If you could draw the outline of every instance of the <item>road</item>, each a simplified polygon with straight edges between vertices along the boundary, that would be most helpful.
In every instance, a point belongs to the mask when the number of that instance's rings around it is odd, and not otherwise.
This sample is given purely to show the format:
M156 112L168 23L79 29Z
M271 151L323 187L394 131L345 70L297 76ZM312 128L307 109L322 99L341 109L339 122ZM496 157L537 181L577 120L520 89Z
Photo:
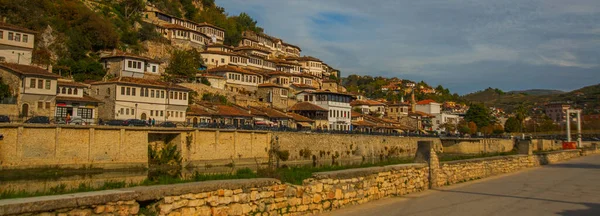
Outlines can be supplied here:
M326 213L322 215L345 215L354 216L373 215L377 216L392 215L415 215L420 216L429 215L456 216L471 215L508 215L512 216L525 215L600 215L600 155L595 155L575 159L562 163L531 169L515 173L431 190L407 196L384 199L360 205L353 206Z

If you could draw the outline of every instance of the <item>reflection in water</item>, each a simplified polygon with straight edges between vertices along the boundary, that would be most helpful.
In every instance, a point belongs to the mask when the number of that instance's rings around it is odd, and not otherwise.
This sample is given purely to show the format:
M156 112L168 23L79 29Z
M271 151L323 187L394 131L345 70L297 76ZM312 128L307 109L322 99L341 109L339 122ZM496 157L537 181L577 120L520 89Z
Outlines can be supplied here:
M95 171L91 173L74 173L64 174L64 172L58 171L51 175L42 176L23 173L15 177L7 178L0 177L0 193L12 191L17 192L22 191L31 193L38 192L45 192L57 187L64 187L65 190L75 189L83 185L93 188L101 188L105 183L118 182L126 183L125 185L139 184L147 180L154 181L162 177L167 177L183 179L188 179L193 178L195 174L202 174L206 175L217 174L233 174L238 170L244 168L248 168L254 171L262 168L266 168L267 164L256 164L252 165L218 166L197 167L193 168L153 170L153 171L142 170L110 171ZM358 165L366 163L375 163L381 160L378 158L358 158L351 160L344 160L334 161L330 160L314 161L290 161L281 163L282 167L316 166L337 165Z

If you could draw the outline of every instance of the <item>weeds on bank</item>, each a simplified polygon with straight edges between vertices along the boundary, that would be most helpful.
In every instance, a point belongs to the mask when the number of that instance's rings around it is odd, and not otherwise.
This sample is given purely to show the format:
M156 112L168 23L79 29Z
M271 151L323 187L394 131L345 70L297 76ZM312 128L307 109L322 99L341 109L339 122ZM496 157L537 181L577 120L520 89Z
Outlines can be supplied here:
M448 155L440 154L438 157L439 161L442 162L449 161L462 160L480 158L484 158L488 157L501 156L515 155L518 153L515 151L512 151L508 152L488 153L481 154L469 155Z

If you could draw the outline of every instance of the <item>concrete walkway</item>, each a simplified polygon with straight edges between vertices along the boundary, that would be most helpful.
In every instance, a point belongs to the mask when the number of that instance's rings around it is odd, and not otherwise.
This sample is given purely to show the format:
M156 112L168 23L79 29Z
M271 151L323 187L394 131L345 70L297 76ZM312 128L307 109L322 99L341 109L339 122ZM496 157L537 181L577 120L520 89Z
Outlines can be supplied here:
M376 216L391 215L439 215L443 216L484 215L507 215L511 216L524 215L600 215L600 155L595 155L574 159L563 163L544 166L515 173L437 189L430 190L421 193L395 198L390 198L329 212L323 215L372 215Z

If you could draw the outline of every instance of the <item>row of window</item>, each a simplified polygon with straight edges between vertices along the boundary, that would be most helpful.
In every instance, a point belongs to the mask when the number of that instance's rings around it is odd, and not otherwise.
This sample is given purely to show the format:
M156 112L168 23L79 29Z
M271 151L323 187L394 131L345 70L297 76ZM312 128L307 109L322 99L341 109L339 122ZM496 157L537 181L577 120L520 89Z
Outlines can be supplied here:
M35 88L37 87L39 89L44 89L45 86L45 89L51 89L51 80L37 79L30 79L30 88Z
M244 82L255 83L262 83L262 77L258 77L253 75L243 75L235 73L228 73L228 76L227 76L229 80L235 80Z
M224 38L224 32L220 30L214 29L216 28L206 27L201 27L199 31L208 35L215 35L222 38L223 36Z
M165 98L166 96L166 91L164 90L158 90L146 88L141 88L140 91L140 96L142 97L161 98ZM173 92L173 91L168 94L169 99L176 100L187 100L187 93L185 92ZM121 95L134 96L136 96L137 87L126 87L122 86L120 91ZM108 89L108 94L110 94L110 89Z
M17 33L13 32L7 32L7 39L10 41L22 42L27 43L28 41L28 37L30 37L26 34ZM0 30L0 39L4 39L4 31Z
M306 66L315 67L322 67L322 64L317 62L306 62Z
M128 68L138 69L142 69L142 62L140 61L136 61L128 60L127 63Z
M351 98L348 96L337 95L319 94L320 95L316 95L316 100L319 101L328 101L346 103L350 103Z
M78 88L64 87L59 87L56 92L64 95L64 94L69 95L77 95L78 93Z
M51 107L51 102L47 101L38 101L37 104L37 108L40 109L50 109Z
M329 117L340 117L349 118L350 116L350 111L334 110L329 110Z

